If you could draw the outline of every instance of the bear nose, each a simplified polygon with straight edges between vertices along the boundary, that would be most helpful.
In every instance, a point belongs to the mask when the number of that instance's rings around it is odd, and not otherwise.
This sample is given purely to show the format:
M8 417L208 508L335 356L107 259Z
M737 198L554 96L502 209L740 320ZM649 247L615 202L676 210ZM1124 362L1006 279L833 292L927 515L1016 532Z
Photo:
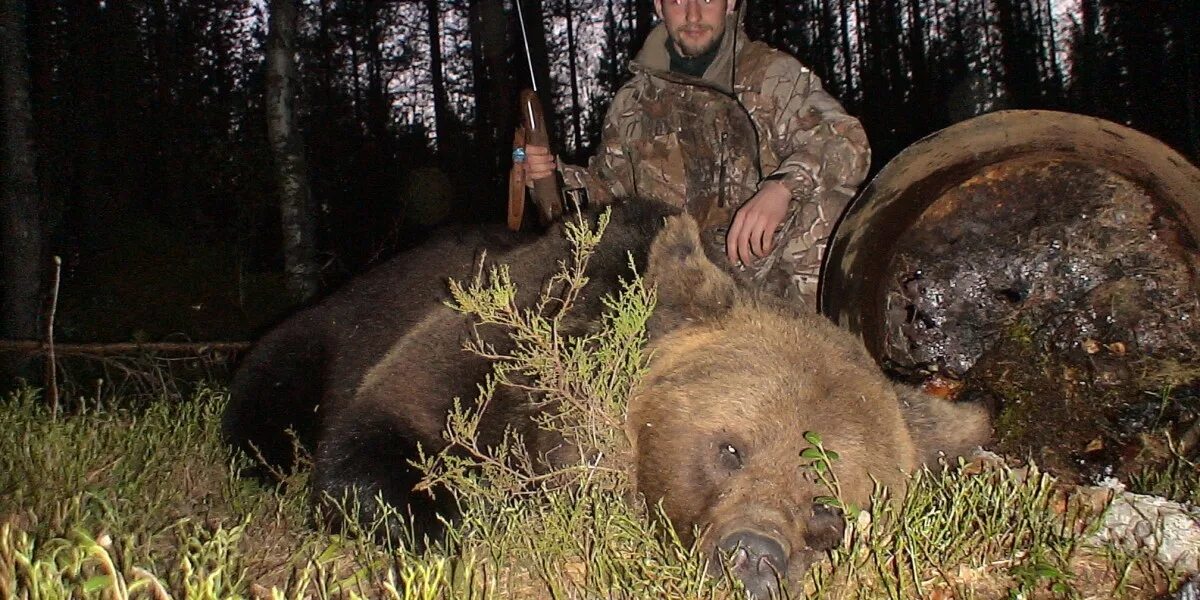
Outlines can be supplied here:
M743 582L748 592L756 598L768 598L773 590L777 590L780 579L786 577L787 569L787 556L782 543L767 535L749 530L740 530L729 533L718 542L718 549L722 555L728 557L731 572Z

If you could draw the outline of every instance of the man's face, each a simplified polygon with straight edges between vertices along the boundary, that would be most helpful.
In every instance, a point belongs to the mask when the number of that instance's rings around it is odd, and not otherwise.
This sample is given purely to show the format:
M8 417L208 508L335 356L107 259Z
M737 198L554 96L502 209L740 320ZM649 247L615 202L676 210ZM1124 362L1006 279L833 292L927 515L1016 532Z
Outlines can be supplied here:
M733 12L735 3L725 0L654 0L655 11L664 23L676 49L681 55L691 57L703 54L711 49L721 37L725 28L725 16Z

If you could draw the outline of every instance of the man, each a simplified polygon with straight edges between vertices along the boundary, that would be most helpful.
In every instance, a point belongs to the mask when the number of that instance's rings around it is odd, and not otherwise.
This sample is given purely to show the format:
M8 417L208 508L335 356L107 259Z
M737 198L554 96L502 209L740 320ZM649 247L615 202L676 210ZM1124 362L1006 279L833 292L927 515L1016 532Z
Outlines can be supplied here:
M735 0L653 0L660 21L631 65L632 79L619 89L607 114L600 147L585 169L564 164L562 171L567 190L585 189L591 203L606 203L614 197L654 198L686 208L706 228L707 242L722 249L741 275L760 287L816 309L816 289L822 255L834 223L867 173L871 155L864 130L822 87L819 78L791 56L746 38ZM545 147L527 146L524 165L530 180L552 175L558 164Z

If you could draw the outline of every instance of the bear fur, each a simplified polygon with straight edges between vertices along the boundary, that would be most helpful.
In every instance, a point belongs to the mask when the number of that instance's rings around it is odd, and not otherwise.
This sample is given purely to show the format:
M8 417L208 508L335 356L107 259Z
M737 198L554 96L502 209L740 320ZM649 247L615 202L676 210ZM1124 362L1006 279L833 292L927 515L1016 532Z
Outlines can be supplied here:
M821 317L740 288L719 265L724 257L706 255L695 220L666 205L633 200L614 207L610 224L588 266L588 281L566 334L579 333L591 327L604 309L600 300L632 275L629 262L659 294L648 328L652 351L647 373L630 398L626 430L635 454L634 483L649 504L660 504L684 540L701 531L700 544L709 555L732 554L731 570L759 597L778 589L779 579L797 581L815 558L841 541L842 514L813 499L830 495L801 454L809 445L803 434L815 431L839 457L833 464L843 501L867 508L875 480L902 494L908 474L922 465L962 456L986 441L991 430L982 407L953 404L889 382L855 338ZM377 496L410 515L416 535L437 535L437 515L450 512L433 497L412 490L421 475L408 464L419 445L428 453L446 446L442 434L454 397L472 398L491 365L462 348L474 329L471 319L448 308L448 278L468 280L479 270L479 248L485 248L488 262L507 264L525 305L530 304L570 250L559 230L528 240L497 230L459 229L393 259L281 324L255 344L235 375L223 427L231 443L274 464L286 464L294 451L289 429L304 442L315 442L313 488L316 499L357 491L359 499ZM523 394L501 388L483 418L483 443L498 441L507 427L522 433L533 456L548 457L565 452L558 437L537 427ZM372 503L363 501L357 519L371 523L377 515ZM502 332L482 331L487 340L503 350Z

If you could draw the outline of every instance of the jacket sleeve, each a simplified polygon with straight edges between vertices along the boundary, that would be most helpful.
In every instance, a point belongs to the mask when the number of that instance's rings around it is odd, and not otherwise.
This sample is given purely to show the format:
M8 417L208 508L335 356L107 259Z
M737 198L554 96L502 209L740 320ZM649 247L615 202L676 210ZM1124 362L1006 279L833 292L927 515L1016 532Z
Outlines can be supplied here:
M573 165L562 165L561 170L566 190L586 189L591 205L609 205L614 198L632 197L634 189L631 160L628 154L627 135L620 124L629 120L621 117L625 112L635 110L631 88L623 87L618 91L611 104L605 119L598 148L589 160L586 168Z
M820 78L790 56L783 55L767 68L760 97L775 107L770 132L766 132L773 151L780 159L780 165L764 178L780 181L790 190L794 199L801 201L824 195L823 191L836 191L842 196L852 196L869 171L871 152L866 134L859 120L847 114L839 102L823 89Z

